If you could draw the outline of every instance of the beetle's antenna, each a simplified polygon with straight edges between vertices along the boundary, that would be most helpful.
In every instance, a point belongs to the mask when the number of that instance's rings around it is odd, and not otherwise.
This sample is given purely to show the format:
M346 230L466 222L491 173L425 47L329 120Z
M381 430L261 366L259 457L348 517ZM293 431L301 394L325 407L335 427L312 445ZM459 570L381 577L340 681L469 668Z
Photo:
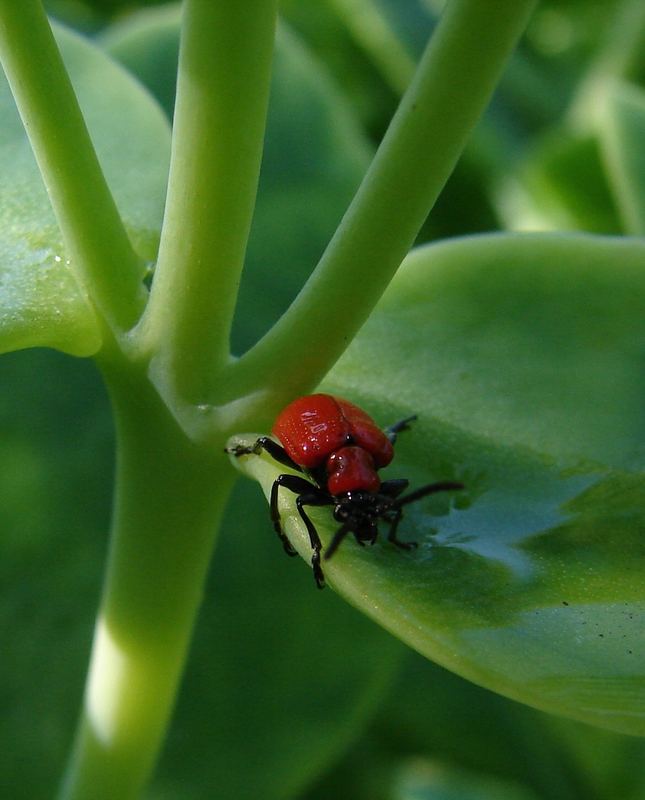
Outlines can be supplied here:
M396 442L398 433L405 430L408 430L410 427L409 423L417 420L417 416L416 414L401 420L386 428L384 432L393 446Z
M395 504L398 507L408 504L428 495L445 491L460 490L465 488L463 483L451 481L444 481L427 485L418 489L403 497L398 499Z

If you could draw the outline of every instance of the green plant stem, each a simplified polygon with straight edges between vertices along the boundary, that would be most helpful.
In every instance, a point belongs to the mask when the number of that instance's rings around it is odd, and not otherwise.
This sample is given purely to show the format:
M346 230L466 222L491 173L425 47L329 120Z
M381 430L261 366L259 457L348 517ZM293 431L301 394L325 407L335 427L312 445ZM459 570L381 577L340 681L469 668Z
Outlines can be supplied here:
M204 580L219 520L234 477L224 453L197 447L187 440L147 382L122 364L114 368L103 365L111 391L117 424L118 446L116 505L107 576L97 624L83 711L71 760L59 796L60 800L129 800L138 796L153 766L169 720L194 621L202 595Z
M508 58L527 21L536 0L454 0L448 6L424 54L415 77L350 208L312 276L290 308L268 334L230 368L230 377L224 385L233 394L251 393L268 384L282 399L317 383L336 360L372 310L410 247L487 103Z
M59 223L72 268L102 317L114 331L126 330L136 323L144 307L145 291L142 283L140 261L133 250L102 172L69 79L41 3L37 0L0 0L0 58L10 84Z
M631 80L641 72L645 47L645 4L640 0L625 0L617 6L614 20L607 33L604 46L600 50L587 72L586 76L578 88L568 114L570 124L584 131L589 131L589 124L606 113L605 103L607 92L618 80Z
M183 12L179 71L168 196L158 263L142 331L145 345L155 352L154 374L161 383L171 382L170 392L185 403L198 403L207 395L216 367L229 360L229 334L254 206L262 153L275 32L277 0L186 0Z
M355 40L365 51L379 70L391 88L398 94L403 94L414 74L415 62L400 39L391 28L379 7L371 0L332 0L332 4Z

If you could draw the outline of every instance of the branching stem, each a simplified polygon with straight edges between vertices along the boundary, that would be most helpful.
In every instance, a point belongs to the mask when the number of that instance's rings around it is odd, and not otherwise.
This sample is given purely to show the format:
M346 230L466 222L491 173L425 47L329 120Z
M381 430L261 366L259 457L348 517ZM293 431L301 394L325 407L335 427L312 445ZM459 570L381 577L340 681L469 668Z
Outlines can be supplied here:
M316 384L334 363L371 312L408 250L446 181L484 109L535 4L535 0L453 0L448 5L420 63L414 79L355 198L311 278L286 313L264 338L230 368L230 378L225 384L233 394L248 394L270 384L282 400Z

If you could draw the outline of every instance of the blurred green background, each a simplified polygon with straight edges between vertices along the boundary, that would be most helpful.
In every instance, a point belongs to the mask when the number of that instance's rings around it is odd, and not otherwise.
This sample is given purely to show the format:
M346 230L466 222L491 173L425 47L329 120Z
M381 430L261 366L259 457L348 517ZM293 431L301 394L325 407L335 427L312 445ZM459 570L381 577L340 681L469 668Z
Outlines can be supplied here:
M482 690L414 655L329 592L313 592L309 573L285 559L270 533L263 497L254 484L238 483L219 544L171 734L149 794L151 800L223 798L397 800L524 798L604 800L645 798L645 745L639 740L550 717ZM106 394L91 362L34 349L0 358L0 515L1 547L0 796L21 800L49 799L64 763L80 701L107 544L115 442ZM249 346L287 306L325 246L394 110L413 64L433 27L441 3L430 0L372 0L357 18L349 0L282 0L283 20L260 192L233 343L239 353ZM618 234L624 228L591 126L570 119L593 66L620 49L614 21L638 5L610 0L555 0L541 4L490 108L420 236L420 241L529 224ZM149 2L52 0L46 4L52 16L94 38L139 77L171 116L176 45L175 9ZM633 83L643 86L645 57L624 68Z

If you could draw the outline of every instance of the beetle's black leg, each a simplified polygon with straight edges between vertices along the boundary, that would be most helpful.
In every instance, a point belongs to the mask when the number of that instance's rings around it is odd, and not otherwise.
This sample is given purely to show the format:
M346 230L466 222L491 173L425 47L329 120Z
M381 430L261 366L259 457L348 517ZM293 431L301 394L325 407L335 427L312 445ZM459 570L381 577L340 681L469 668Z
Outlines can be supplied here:
M410 427L409 423L414 421L417 419L417 415L413 415L401 420L386 428L384 432L392 444L393 446L396 442L398 433L405 430L408 430Z
M315 491L310 493L304 493L299 495L296 500L296 505L299 513L306 526L309 536L311 545L313 552L311 562L317 586L321 589L325 587L325 582L323 573L320 562L320 553L322 548L322 544L317 531L314 525L304 509L304 505L312 505L316 506L329 505L332 503L330 496L314 487Z
M282 474L273 482L270 498L270 515L274 528L282 543L286 553L291 556L298 555L284 533L282 529L278 505L278 495L281 485L298 495L311 493L316 490L316 487L308 481L298 476Z
M397 538L397 530L403 515L403 512L401 508L397 508L394 512L394 516L390 522L390 526L387 537L388 541L401 549L408 550L416 548L419 543L412 541L403 541Z
M283 447L268 436L264 436L257 439L253 446L247 447L240 445L231 448L227 448L226 452L237 457L244 455L254 454L259 455L264 450L275 460L281 464L302 473L302 468L291 459L286 452Z
M444 481L424 486L397 500L395 504L399 507L416 501L425 496L439 492L455 490L459 490L465 488L463 483L452 481Z
M313 553L311 563L318 588L324 588L324 578L320 563L320 553L322 546L320 539L315 527L303 508L304 505L328 505L332 503L330 496L305 479L295 475L282 474L274 481L271 492L270 501L271 518L275 529L283 544L285 551L290 555L295 555L296 552L288 540L282 529L278 505L278 495L280 487L286 488L298 495L296 499L296 506L308 532Z
M464 488L462 483L450 481L443 481L421 487L400 499L395 493L396 499L390 512L392 516L390 520L390 526L387 537L389 542L402 549L409 550L417 547L419 543L412 541L403 541L397 538L397 533L398 527L403 515L402 506L416 501L425 496L435 493L444 491L455 490ZM383 490L384 483L381 487L381 493Z
M348 520L336 531L332 539L328 548L326 549L324 557L326 561L331 558L347 534L351 532L353 526L351 520Z

